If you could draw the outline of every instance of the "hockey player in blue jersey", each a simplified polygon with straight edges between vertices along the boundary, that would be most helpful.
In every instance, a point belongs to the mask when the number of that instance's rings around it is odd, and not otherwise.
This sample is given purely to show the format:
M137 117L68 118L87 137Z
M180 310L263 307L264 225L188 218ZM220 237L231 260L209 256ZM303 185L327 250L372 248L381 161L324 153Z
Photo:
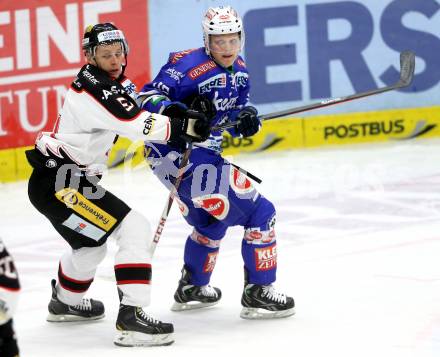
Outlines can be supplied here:
M194 228L186 240L182 275L174 296L175 302L171 310L178 311L215 305L221 298L221 290L208 284L214 268L221 241L225 237L228 227L239 225L243 227L242 256L244 261L245 283L241 302L243 307L240 317L250 319L284 317L294 314L294 299L275 290L272 284L276 279L277 260L274 205L257 191L249 179L240 171L221 156L222 131L213 131L206 142L195 143L189 161L190 168L186 170L178 190L178 202L185 219ZM237 125L228 131L233 136L249 137L257 133L261 127L256 108L249 105L249 75L244 61L239 55L245 39L242 21L236 11L227 5L208 9L202 22L205 47L172 53L154 80L143 87L136 102L146 110L170 116L178 116L190 109L204 112L211 120L212 126L236 120ZM174 183L178 167L185 147L183 141L162 145L148 144L146 148L147 157L155 173L167 187Z

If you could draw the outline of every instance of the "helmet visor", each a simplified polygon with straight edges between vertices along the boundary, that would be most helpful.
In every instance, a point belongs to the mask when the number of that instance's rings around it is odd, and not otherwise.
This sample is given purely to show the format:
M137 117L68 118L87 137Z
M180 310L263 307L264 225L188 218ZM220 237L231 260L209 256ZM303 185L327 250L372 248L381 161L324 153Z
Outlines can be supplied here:
M240 52L243 47L243 42L240 35L237 32L236 34L220 35L209 35L209 39L208 43L209 51L212 52L222 54Z

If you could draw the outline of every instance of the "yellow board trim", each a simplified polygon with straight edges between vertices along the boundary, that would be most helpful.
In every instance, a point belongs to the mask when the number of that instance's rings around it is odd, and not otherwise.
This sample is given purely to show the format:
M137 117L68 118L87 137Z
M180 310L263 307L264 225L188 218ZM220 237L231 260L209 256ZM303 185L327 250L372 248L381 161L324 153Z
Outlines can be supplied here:
M411 140L422 138L440 137L440 106L405 109L397 109L360 113L349 113L293 118L276 119L264 122L263 129L257 134L249 138L233 138L226 133L223 141L224 155L233 155L241 153L249 153L265 151L274 151L290 149L375 142ZM0 183L14 181L28 178L31 170L23 152L31 147L16 148L0 150ZM134 168L143 165L148 168L144 161L144 147L142 142L133 142L121 137L111 150L108 163L110 167Z
M436 107L388 110L377 112L355 113L321 116L307 118L303 119L304 127L305 147L313 147L375 142L412 140L418 138L431 138L440 136L440 106Z
M65 188L55 193L55 196L68 207L75 211L82 217L84 217L97 226L101 228L107 232L114 226L117 221L113 216L108 213L97 206L89 200L76 190L72 188Z

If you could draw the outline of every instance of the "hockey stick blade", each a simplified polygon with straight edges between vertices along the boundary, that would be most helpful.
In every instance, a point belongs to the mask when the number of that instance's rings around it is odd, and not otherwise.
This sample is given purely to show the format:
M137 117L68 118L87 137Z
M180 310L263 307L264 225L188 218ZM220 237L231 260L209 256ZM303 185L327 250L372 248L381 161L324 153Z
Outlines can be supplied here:
M400 78L397 88L401 88L406 87L410 85L413 79L415 70L415 55L413 52L409 51L405 51L400 54L400 67L401 65Z
M413 52L409 51L405 51L400 54L400 78L398 82L392 85L372 90L343 97L332 98L319 102L300 107L292 108L281 111L266 114L258 116L260 120L269 120L288 116L299 113L313 110L350 101L370 96L379 94L393 90L399 89L410 85L414 76L415 64L415 56ZM240 122L227 123L214 127L210 130L222 130L236 126Z

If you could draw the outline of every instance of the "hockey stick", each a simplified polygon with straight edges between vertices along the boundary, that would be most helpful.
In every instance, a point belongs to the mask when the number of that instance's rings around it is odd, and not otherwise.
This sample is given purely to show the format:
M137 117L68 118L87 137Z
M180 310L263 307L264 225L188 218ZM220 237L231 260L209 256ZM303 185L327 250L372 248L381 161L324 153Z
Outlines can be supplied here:
M261 120L269 120L283 117L299 113L321 108L346 102L374 95L402 88L409 86L413 79L415 67L415 54L410 51L405 51L400 54L400 77L399 81L392 85L364 92L342 97L328 99L323 101L304 106L284 110L266 114L258 117ZM212 130L221 130L233 127L241 122L237 121L236 122L228 123L213 127Z
M185 168L189 160L189 157L192 150L192 142L190 141L187 148L184 153L178 171L175 183L172 188L169 194L167 202L164 208L157 227L154 235L152 245L151 243L150 250L151 256L153 256L158 243L161 237L165 224L174 201L174 198L177 193L179 187L182 180Z

